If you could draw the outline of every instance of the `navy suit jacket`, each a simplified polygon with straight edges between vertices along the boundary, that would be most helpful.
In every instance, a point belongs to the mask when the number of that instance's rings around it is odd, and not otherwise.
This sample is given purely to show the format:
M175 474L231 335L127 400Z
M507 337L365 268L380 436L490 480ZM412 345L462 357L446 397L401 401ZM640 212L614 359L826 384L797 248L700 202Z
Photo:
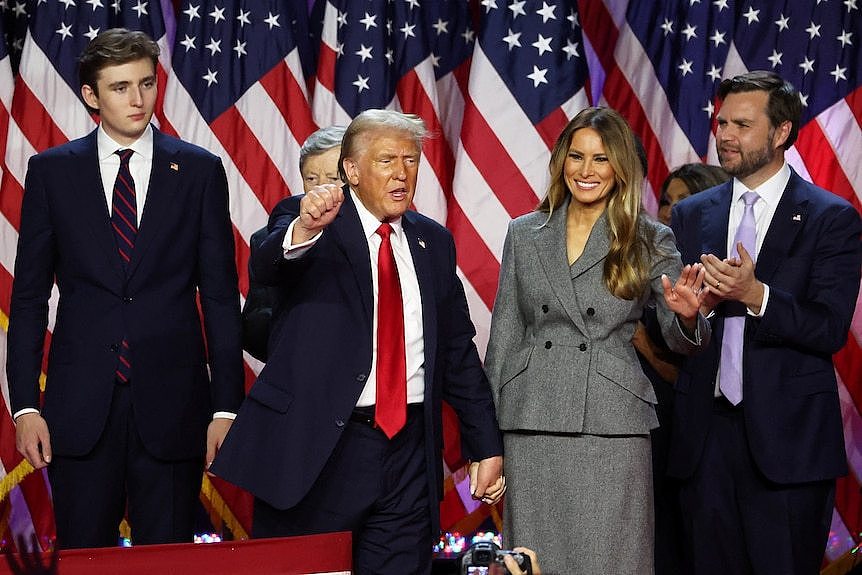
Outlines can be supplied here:
M79 456L91 450L102 432L112 399L118 346L125 336L132 350L131 386L137 425L146 448L157 457L174 460L204 455L206 429L214 411L236 411L242 399L242 367L238 287L225 174L220 160L209 152L154 130L154 151L150 182L128 274L124 272L115 242L99 168L96 132L31 157L27 172L11 304L7 364L12 411L40 407L39 382L48 313L48 299L55 279L60 292L50 351L42 413L48 423L53 450L60 455ZM197 296L204 318L202 329Z
M254 274L261 283L278 286L280 303L270 341L268 362L250 391L211 469L218 475L246 489L278 509L287 509L299 502L311 487L339 440L371 370L374 303L369 249L356 208L345 186L345 200L337 216L309 252L295 261L284 260L282 246L287 227L298 215L300 197L286 198L277 205L269 221L270 234L253 255ZM461 422L462 454L473 461L503 453L490 390L472 339L475 333L460 280L455 273L455 251L452 236L445 228L416 212L407 212L401 219L414 262L422 299L425 364L425 453L432 520L437 524L437 498L442 496L442 445L441 402L444 398L456 411Z
M743 410L750 449L757 466L769 480L779 483L795 483L834 478L847 472L840 408L832 357L845 343L859 290L862 253L860 217L853 207L842 199L807 182L792 171L757 258L755 276L771 288L767 306L762 318L746 315L743 362ZM724 320L724 305L717 306L713 318L713 338L703 354L685 359L677 380L669 474L683 478L691 476L699 462L710 425L715 379L719 361ZM672 223L684 264L698 261L703 252L725 258L732 181L694 195L675 206Z
M242 344L244 349L255 358L265 363L267 359L267 348L272 326L272 317L277 306L277 289L272 287L260 284L255 277L251 259L249 259L249 287L245 303L242 309ZM268 235L268 230L266 226L252 234L249 242L250 250L252 255L258 250L260 245Z

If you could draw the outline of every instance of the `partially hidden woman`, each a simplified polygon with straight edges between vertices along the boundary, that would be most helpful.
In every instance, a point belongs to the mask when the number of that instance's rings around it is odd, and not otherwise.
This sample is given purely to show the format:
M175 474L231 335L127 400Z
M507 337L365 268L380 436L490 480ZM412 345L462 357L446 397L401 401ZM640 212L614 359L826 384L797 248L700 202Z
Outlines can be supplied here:
M549 193L535 211L511 221L507 233L486 361L504 440L508 491L504 511L504 535L507 542L535 549L546 573L592 573L647 574L653 570L653 500L649 430L657 425L654 390L640 367L631 339L645 304L655 299L662 332L672 350L685 354L695 353L709 341L709 325L698 311L704 272L699 265L683 267L670 229L641 212L642 172L630 126L614 109L591 107L580 112L565 128L551 153Z

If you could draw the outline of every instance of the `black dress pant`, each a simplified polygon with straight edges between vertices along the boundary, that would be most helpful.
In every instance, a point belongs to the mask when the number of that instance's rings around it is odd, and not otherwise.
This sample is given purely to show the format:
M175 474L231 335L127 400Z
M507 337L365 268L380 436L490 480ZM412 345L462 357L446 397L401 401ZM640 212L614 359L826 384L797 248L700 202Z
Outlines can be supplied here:
M357 415L347 423L343 434L317 480L307 495L293 508L279 511L260 499L255 500L253 533L255 537L273 537L303 535L339 531L351 531L353 536L353 573L359 575L430 574L433 542L431 527L422 411L420 405L409 407L406 426L391 441L380 430L373 427L372 419Z
M101 437L91 452L81 457L73 457L54 455L48 469L52 492L57 534L57 545L61 548L77 548L117 546L119 539L119 525L127 511L134 545L193 541L195 511L199 500L204 458L175 461L166 461L155 458L145 448L138 433L132 406L132 394L129 386L116 384L110 412Z
M743 406L734 407L720 397L715 403L710 430L699 467L693 476L682 483L680 498L685 527L687 560L689 564L684 572L696 575L815 575L819 573L830 527L834 502L835 480L828 480L797 484L778 484L769 480L760 472L751 456L745 426Z

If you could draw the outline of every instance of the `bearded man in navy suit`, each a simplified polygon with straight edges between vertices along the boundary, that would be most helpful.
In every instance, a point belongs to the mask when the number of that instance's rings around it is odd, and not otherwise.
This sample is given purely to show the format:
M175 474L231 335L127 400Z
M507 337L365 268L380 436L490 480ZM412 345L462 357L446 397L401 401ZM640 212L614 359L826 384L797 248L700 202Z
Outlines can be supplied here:
M697 574L818 574L832 518L836 478L847 472L840 406L832 357L845 343L856 303L862 263L861 224L858 212L845 200L804 180L784 162L784 153L797 138L802 104L797 89L772 72L753 71L721 82L716 145L722 167L733 176L733 180L679 202L672 213L672 225L684 262L702 261L709 291L703 312L713 324L713 339L703 354L686 359L677 379L669 474L683 479L681 498L690 564L686 572Z
M79 57L81 92L86 105L100 115L100 126L89 135L31 157L26 177L8 335L7 369L18 449L37 470L47 466L52 488L58 543L62 547L92 547L117 545L119 524L127 511L134 543L192 542L194 517L204 464L212 460L243 397L239 301L226 178L220 159L200 148L162 134L150 126L157 95L156 68L160 47L142 33L113 28L98 35ZM56 280L59 298L41 406L39 384L50 294Z
M492 504L503 494L502 445L490 389L473 342L474 330L456 268L455 246L451 234L437 223L409 209L413 201L425 128L420 118L390 110L367 110L355 118L344 134L339 165L344 189L330 184L281 201L270 216L269 234L251 258L257 280L278 288L280 304L270 340L268 361L252 388L211 470L255 494L254 536L272 537L348 530L354 533L354 574L430 573L432 545L438 540L438 511L442 490L442 399L454 408L461 423L462 453L471 461L472 496ZM400 317L403 329L391 332L386 326ZM386 297L400 291L400 301Z

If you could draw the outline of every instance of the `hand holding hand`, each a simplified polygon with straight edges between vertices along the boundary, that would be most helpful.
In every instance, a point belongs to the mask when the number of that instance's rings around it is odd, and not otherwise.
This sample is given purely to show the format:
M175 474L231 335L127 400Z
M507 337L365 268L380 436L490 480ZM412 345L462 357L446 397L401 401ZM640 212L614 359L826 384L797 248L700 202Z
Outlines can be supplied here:
M490 505L496 504L502 497L506 490L505 478L502 473L503 461L502 456L495 456L476 462L472 462L469 467L470 483L470 491L473 498L484 502Z
M51 461L52 451L47 423L39 413L27 413L19 416L16 420L16 447L20 454L36 469L45 468Z
M344 200L344 196L342 188L334 184L323 184L315 187L307 192L300 202L299 222L293 228L292 244L298 244L307 241L319 233L334 220Z

